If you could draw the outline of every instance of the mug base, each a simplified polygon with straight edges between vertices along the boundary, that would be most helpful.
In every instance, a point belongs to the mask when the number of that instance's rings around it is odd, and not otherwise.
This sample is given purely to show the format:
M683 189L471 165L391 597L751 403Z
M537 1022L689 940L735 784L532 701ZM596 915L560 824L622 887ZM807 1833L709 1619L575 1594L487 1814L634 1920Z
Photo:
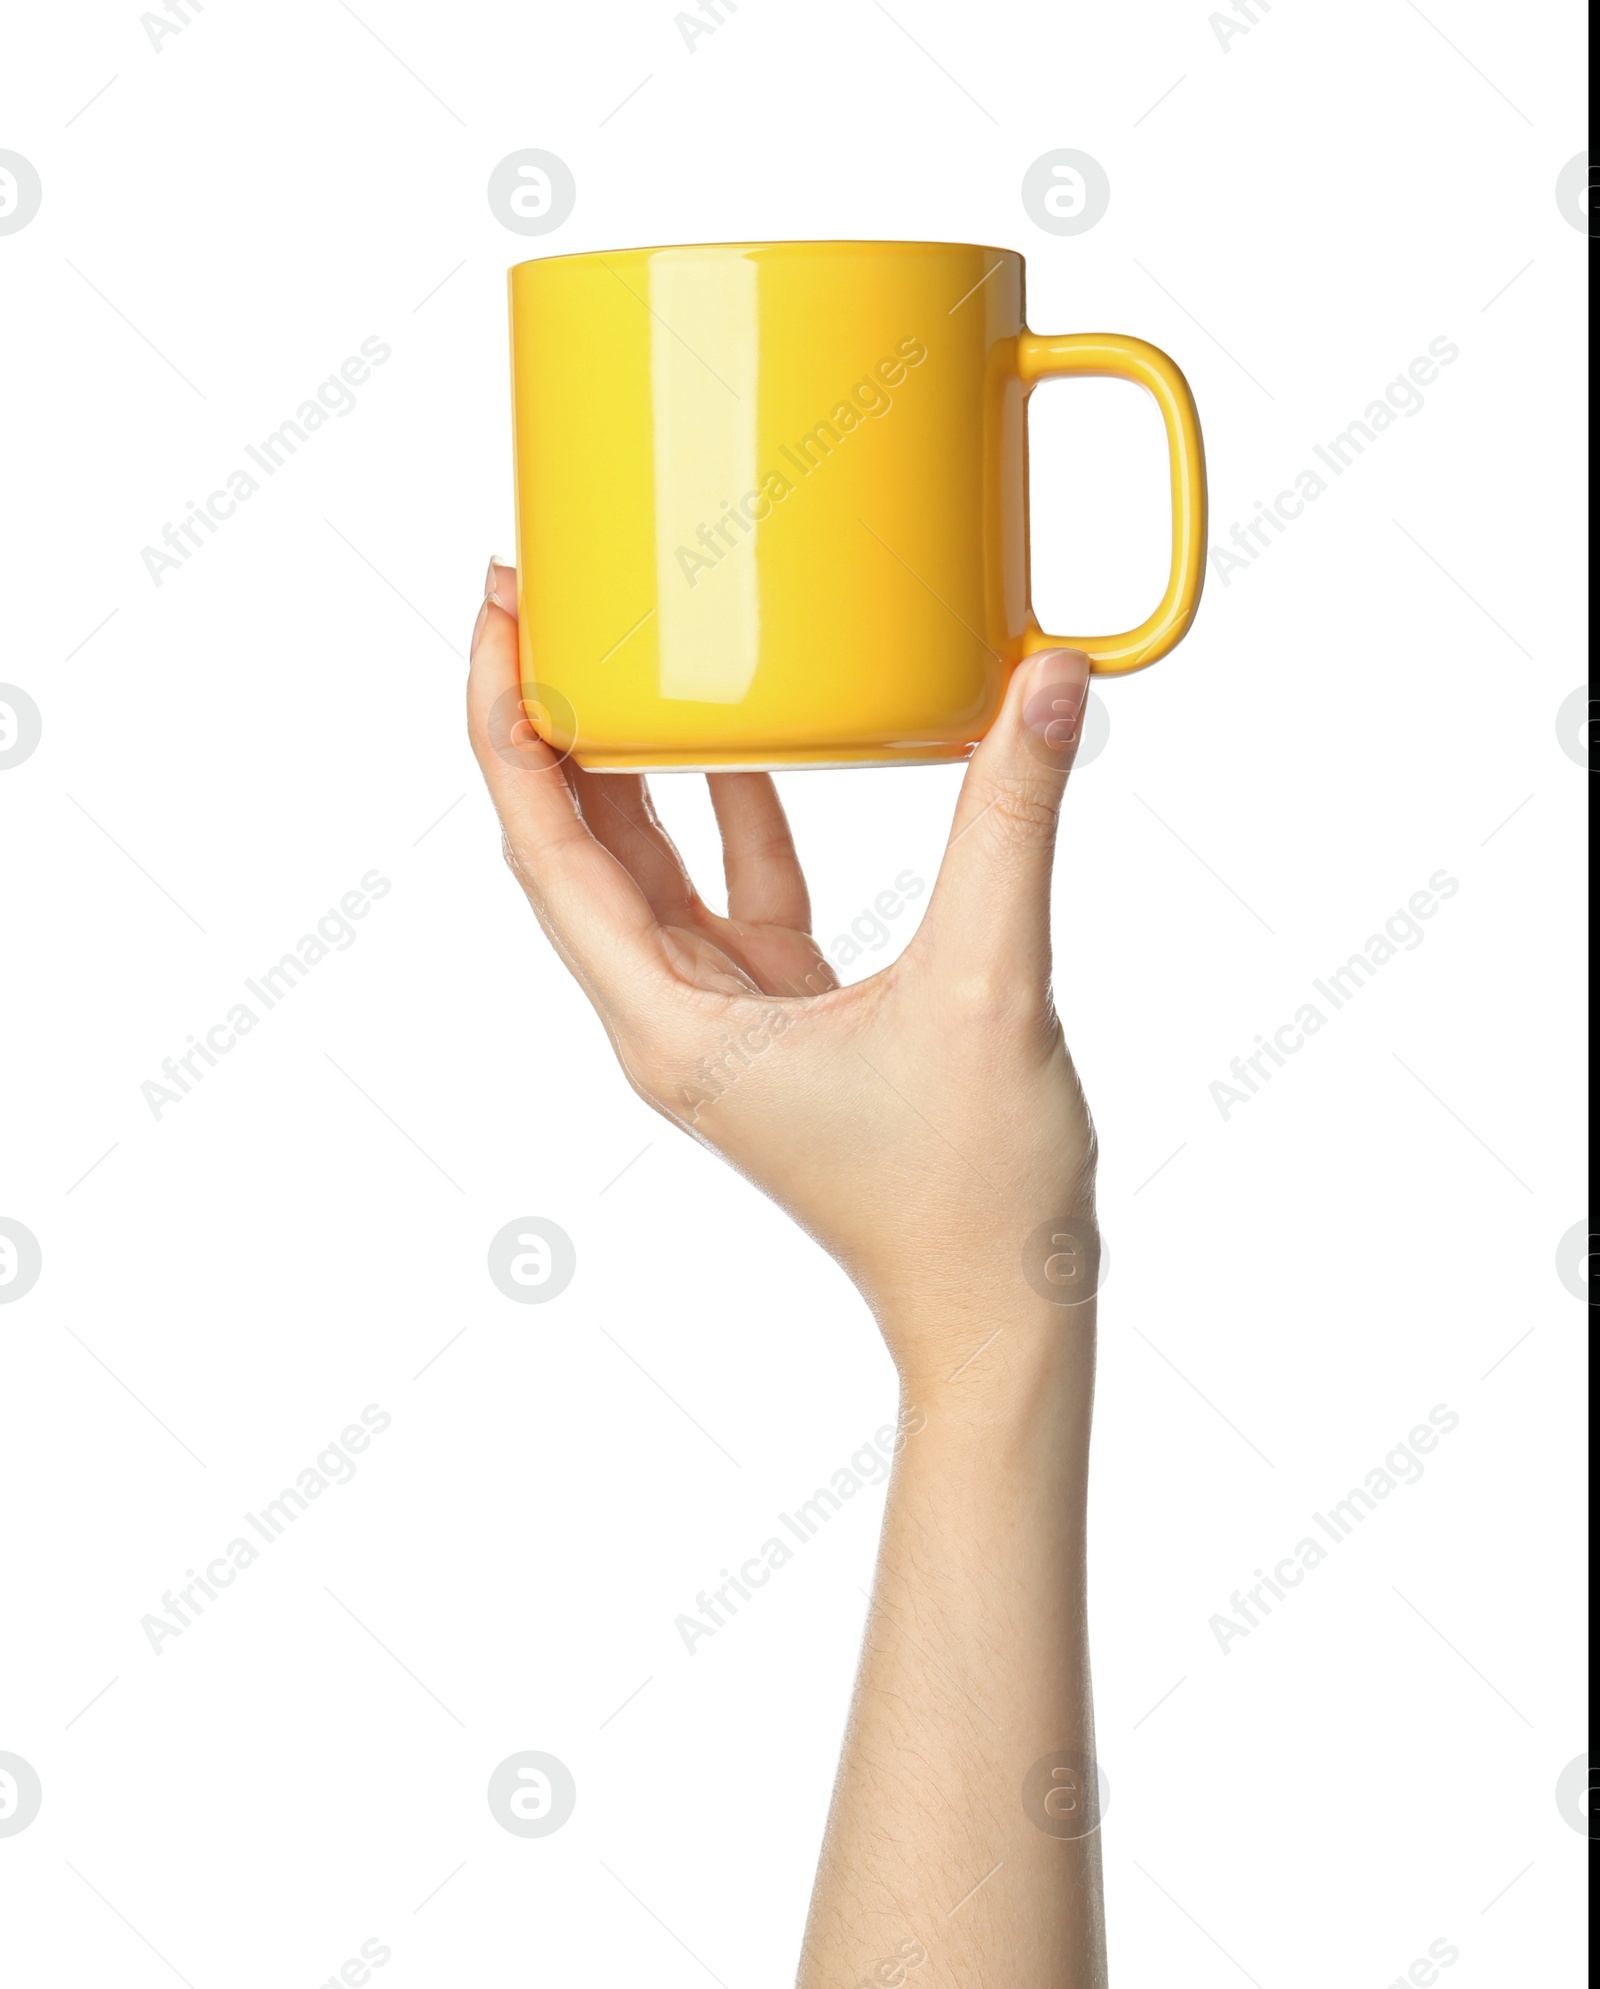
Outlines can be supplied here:
M969 759L977 742L951 746L921 745L894 754L880 745L858 749L835 747L774 749L764 752L747 749L623 752L574 750L571 756L585 772L621 772L678 771L694 773L755 771L835 770L915 765L960 764Z

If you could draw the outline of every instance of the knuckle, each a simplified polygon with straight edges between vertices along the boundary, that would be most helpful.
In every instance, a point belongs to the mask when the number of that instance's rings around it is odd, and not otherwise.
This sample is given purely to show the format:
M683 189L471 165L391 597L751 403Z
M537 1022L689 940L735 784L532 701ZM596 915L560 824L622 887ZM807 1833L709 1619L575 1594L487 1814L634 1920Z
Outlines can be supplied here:
M1055 833L1062 797L1061 783L1043 775L1022 774L1005 775L996 780L988 797L985 819L990 835L1005 845L1019 844L1036 845Z
M653 1032L641 1038L635 1033L627 1042L613 1039L617 1060L630 1089L643 1102L669 1121L693 1120L699 1108L715 1099L722 1087L688 1046L665 1041Z
M536 873L525 852L518 848L509 830L502 828L501 853L503 862L517 883L547 936L554 938L545 892Z
M503 742L499 736L507 727L499 721L501 699L491 703L469 690L466 715L466 727L469 744L480 765L487 771L498 748Z
M1008 1041L1040 1020L1041 1010L1039 991L1027 978L991 960L976 964L947 984L946 997L954 1017L982 1041Z
M509 833L503 829L501 839L501 850L502 860L524 890L531 898L533 894L533 882L532 875L521 854L513 843Z

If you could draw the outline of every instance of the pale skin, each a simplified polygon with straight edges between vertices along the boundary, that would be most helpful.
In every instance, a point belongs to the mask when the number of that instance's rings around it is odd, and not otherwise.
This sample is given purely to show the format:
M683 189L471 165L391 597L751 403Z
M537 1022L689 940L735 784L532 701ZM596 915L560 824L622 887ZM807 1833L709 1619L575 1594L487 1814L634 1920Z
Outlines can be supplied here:
M747 772L707 777L723 844L729 913L716 915L698 897L637 775L586 773L543 743L519 705L515 571L493 563L471 645L470 737L504 829L505 856L548 936L596 1009L633 1090L767 1193L842 1265L872 1312L900 1377L904 1440L892 1475L864 1647L799 1966L798 1989L1101 1989L1106 1975L1085 1613L1084 1531L1095 1333L1094 1131L1052 999L1049 895L1058 817L1088 682L1089 660L1076 650L1045 650L1016 669L1000 713L972 757L924 921L899 959L867 980L842 988L811 935L808 893L772 778Z

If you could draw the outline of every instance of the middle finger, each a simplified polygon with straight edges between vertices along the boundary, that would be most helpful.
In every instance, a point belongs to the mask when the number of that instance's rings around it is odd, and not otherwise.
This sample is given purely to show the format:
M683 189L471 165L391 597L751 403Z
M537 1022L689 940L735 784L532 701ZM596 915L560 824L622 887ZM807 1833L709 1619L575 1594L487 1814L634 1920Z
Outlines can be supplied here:
M569 758L563 766L591 833L626 867L661 922L683 924L703 908L680 856L656 814L642 776L636 774L588 772Z

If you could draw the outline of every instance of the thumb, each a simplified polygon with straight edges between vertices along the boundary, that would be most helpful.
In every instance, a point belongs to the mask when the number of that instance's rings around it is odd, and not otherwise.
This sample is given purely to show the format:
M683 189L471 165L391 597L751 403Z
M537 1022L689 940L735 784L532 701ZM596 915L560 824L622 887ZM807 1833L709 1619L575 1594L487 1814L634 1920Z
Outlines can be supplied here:
M1049 966L1049 889L1060 805L1080 734L1090 675L1090 658L1081 650L1054 648L1037 652L1015 669L998 717L973 755L961 790L949 840L927 916L935 944L986 961L1008 973L1026 973L1043 981Z

